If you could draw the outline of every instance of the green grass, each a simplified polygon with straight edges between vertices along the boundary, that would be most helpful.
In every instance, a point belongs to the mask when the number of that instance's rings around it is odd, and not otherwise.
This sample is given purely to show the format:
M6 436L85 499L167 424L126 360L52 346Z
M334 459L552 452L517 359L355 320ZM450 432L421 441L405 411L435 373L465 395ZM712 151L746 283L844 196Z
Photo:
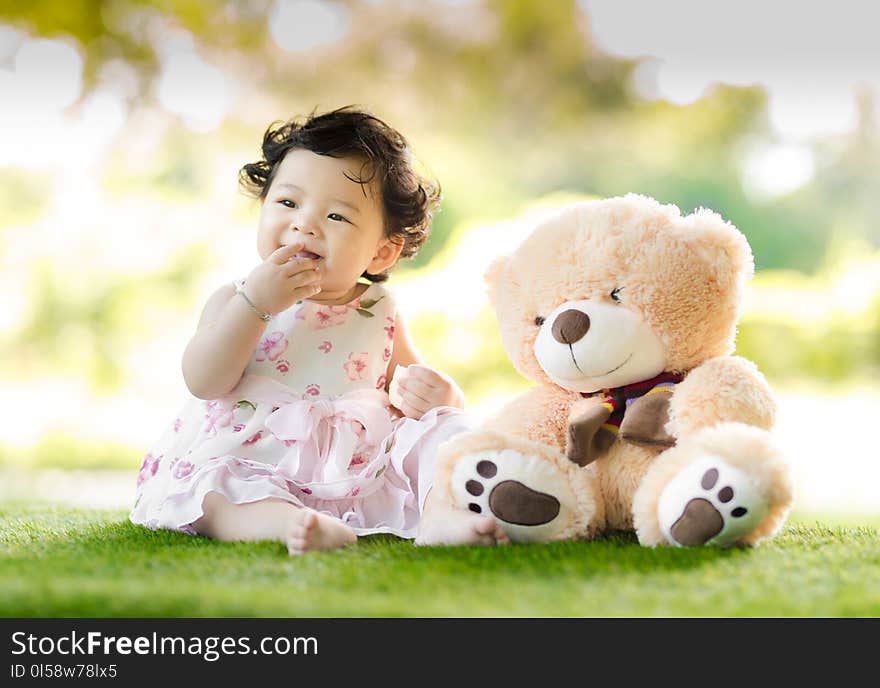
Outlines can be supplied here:
M446 547L420 548L392 537L372 536L345 550L288 557L279 543L221 543L164 531L154 532L129 524L124 512L7 504L0 505L0 617L199 617L486 617L699 616L703 617L880 616L880 539L875 525L827 525L793 521L776 539L752 550L641 548L630 534L590 542L571 542L491 548Z

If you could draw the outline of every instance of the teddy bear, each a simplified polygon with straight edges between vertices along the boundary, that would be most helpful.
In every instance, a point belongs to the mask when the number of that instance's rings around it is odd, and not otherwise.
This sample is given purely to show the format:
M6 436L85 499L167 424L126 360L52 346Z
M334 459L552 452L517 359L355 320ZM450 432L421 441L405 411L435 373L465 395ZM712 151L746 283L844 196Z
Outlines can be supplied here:
M779 531L792 505L790 466L771 436L776 407L773 392L753 361L731 355L745 284L755 271L751 249L743 233L716 213L702 208L684 217L678 208L639 194L571 203L541 221L512 254L495 258L485 274L505 350L517 371L535 385L509 402L476 429L450 439L438 451L434 484L456 507L495 517L512 542L531 542L593 538L611 531L634 531L642 546L751 546Z

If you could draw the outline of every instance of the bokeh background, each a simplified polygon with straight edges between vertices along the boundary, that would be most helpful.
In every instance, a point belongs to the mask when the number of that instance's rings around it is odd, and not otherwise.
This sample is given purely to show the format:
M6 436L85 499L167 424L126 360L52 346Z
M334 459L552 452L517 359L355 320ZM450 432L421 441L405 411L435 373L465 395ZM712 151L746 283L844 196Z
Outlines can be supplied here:
M640 192L683 208L710 207L737 225L750 240L759 270L751 285L737 343L738 353L756 360L780 396L779 437L795 467L798 514L844 519L876 518L880 511L880 457L874 429L880 419L880 45L874 36L878 18L870 3L848 0L833 3L591 0L67 0L0 3L0 328L0 499L49 499L84 505L124 507L131 502L140 457L184 400L179 360L205 298L221 283L246 274L255 263L254 230L258 207L236 188L239 166L257 158L262 133L271 121L354 103L368 108L406 133L425 171L441 180L445 198L426 249L392 277L424 357L459 380L475 413L487 412L527 385L505 360L480 276L491 257L514 247L540 213L568 200Z

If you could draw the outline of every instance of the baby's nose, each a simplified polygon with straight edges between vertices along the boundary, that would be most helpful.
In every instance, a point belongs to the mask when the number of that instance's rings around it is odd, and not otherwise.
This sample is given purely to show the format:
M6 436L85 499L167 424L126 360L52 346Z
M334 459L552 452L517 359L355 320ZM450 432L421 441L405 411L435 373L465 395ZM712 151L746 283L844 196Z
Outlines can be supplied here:
M295 224L291 223L284 231L281 238L284 243L293 243L305 236L314 236L314 231L309 229L304 225L300 223Z
M316 234L318 230L318 226L317 223L308 218L300 218L293 222L289 226L290 231L295 234L298 233L312 236Z

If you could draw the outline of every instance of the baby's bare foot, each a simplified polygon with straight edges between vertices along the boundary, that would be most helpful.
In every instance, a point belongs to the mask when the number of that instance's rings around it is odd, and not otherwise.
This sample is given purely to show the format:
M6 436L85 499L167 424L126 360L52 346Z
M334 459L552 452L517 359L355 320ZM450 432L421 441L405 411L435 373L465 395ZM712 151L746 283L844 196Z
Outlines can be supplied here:
M509 544L509 538L494 518L443 505L425 512L420 523L418 535L415 540L415 545L476 545L491 546L499 544Z
M307 551L336 549L355 542L357 538L354 532L349 527L337 520L309 509L303 508L295 511L292 515L290 524L286 532L285 541L288 551L292 555L301 554Z

